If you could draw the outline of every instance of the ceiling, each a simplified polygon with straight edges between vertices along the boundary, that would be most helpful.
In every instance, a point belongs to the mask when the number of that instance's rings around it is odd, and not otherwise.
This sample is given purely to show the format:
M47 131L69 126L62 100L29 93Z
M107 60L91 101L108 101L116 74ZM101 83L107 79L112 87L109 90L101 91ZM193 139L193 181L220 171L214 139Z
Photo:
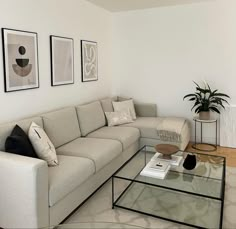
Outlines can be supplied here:
M109 11L114 12L125 11L143 9L152 8L164 6L177 5L184 4L188 4L206 1L210 1L208 0L86 0Z

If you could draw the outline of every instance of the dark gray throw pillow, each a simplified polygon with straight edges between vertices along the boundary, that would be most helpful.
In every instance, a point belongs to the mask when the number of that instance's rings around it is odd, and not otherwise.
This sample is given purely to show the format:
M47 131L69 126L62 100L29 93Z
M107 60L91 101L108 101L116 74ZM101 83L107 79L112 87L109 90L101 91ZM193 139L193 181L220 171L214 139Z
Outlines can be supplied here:
M37 154L36 154L34 149L26 133L17 125L16 125L9 136L7 138L5 144L5 151L11 153L29 157L38 158Z

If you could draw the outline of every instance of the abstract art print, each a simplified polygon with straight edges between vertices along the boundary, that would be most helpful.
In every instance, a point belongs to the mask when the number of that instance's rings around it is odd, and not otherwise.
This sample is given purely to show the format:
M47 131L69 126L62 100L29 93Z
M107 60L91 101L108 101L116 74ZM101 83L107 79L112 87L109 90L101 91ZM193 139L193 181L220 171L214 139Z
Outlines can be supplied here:
M74 55L73 40L72 38L68 38L50 35L51 57L51 85L54 86L64 85L69 84L73 84L74 82Z
M38 48L37 33L17 30L2 28L3 55L4 67L4 76L5 92L8 92L22 90L37 88L39 87L38 61Z
M81 40L81 53L82 71L82 82L93 81L98 80L98 69L97 44L96 42Z

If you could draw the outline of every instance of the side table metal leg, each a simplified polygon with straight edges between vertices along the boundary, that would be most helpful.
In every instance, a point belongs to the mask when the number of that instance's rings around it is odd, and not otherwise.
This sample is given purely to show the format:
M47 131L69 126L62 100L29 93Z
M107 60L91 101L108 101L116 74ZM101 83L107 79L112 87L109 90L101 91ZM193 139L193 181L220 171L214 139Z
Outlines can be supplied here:
M218 130L218 126L217 121L216 119L216 150L217 148L217 141L218 133L217 135Z
M114 209L114 179L112 175L112 209Z
M202 121L201 123L201 145L202 143Z
M218 121L216 119L208 120L201 120L197 118L194 118L195 136L195 141L191 148L193 148L197 150L208 152L214 151L217 150L218 139ZM211 123L216 125L215 130L216 131L214 135L213 136L215 135L216 138L215 141L211 142L207 143L206 141L204 144L203 133L203 124L205 124L206 123ZM197 141L197 122L201 123L200 124L200 137L198 137L198 144ZM199 147L206 145L212 147L211 148ZM214 126L213 127L214 129ZM199 133L199 130L198 131Z

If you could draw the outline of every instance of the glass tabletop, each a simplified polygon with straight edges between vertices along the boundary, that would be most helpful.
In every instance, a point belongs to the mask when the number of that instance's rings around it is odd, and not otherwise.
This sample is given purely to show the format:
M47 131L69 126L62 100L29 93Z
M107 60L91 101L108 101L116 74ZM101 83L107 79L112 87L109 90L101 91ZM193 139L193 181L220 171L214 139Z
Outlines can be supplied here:
M107 228L116 229L137 229L142 228L142 227L135 225L128 224L115 222L80 222L76 223L73 223L57 225L58 226L51 226L43 229L109 229Z
M180 190L192 194L196 194L200 196L204 196L213 198L217 199L221 199L223 194L222 192L224 183L225 175L225 158L223 157L204 154L179 151L176 155L182 156L183 158L181 164L178 166L172 166L165 179L161 179L153 178L145 176L141 176L140 173L145 166L151 159L156 152L154 147L149 146L145 146L127 163L114 175L114 177L124 179L130 180L165 188L172 190ZM188 154L192 154L196 155L197 161L196 167L192 170L187 170L183 168L183 163L185 159Z

